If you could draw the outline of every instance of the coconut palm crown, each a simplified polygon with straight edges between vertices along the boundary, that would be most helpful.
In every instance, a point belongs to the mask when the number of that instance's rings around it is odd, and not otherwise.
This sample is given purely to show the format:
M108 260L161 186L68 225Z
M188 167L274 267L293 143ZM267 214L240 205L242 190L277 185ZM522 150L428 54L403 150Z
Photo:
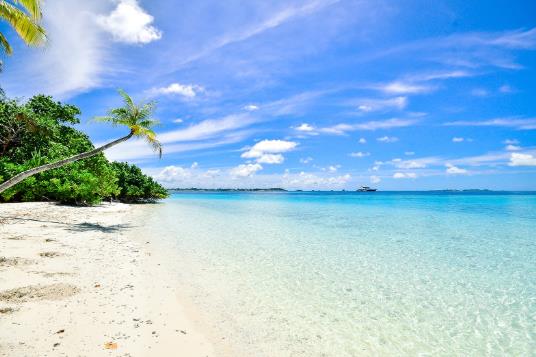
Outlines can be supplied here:
M106 116L98 117L94 119L96 121L109 123L115 126L127 126L130 130L130 136L132 136L144 139L161 158L162 154L162 148L161 144L157 139L153 128L159 124L159 121L152 118L152 115L155 109L155 102L151 102L137 105L127 93L120 89L118 91L123 98L124 106L119 108L111 109Z

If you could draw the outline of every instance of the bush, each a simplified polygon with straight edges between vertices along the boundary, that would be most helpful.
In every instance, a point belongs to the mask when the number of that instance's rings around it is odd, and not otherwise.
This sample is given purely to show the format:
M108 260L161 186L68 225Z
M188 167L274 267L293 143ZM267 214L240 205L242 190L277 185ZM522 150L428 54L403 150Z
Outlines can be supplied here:
M136 166L125 163L113 162L112 165L117 176L118 180L119 192L115 197L123 202L149 202L168 197L168 191L150 177L142 173L142 171Z

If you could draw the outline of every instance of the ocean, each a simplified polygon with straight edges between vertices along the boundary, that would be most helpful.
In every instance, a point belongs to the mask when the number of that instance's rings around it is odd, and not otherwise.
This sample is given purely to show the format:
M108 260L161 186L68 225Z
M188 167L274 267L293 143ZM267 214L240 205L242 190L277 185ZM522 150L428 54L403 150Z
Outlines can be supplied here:
M169 254L183 297L191 302L219 345L231 347L235 356L536 356L536 195L529 193L380 192L204 193L175 193L163 203L145 206L136 231Z

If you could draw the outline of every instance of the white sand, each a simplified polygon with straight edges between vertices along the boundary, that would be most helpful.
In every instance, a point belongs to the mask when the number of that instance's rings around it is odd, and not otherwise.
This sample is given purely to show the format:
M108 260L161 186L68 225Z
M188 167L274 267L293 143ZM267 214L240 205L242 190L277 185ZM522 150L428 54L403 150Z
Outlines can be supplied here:
M172 277L159 262L157 257L150 253L150 244L145 244L143 237L129 238L131 213L138 207L120 204L106 204L96 207L71 207L45 203L19 203L15 204L0 204L0 356L215 356L213 347L177 299L177 288Z

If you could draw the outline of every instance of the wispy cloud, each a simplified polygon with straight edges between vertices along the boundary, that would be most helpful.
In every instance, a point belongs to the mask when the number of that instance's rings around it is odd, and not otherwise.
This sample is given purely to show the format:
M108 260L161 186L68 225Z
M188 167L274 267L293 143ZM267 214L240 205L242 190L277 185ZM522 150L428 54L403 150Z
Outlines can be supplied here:
M401 81L396 81L388 83L375 85L371 87L373 88L389 94L417 94L428 93L434 91L436 87L428 85L414 83Z
M403 96L398 97L383 99L360 99L354 101L356 104L359 111L367 113L369 112L382 111L391 109L395 109L400 110L405 109L408 103L407 97Z
M393 174L393 178L398 179L413 179L417 178L417 174L412 172L397 172Z
M386 143L393 143L398 141L399 139L397 137L384 136L382 137L377 138L378 143L379 142Z
M184 128L159 133L158 137L164 148L164 155L180 152L184 152L216 147L239 142L251 135L253 130L244 130L259 120L246 114L238 114L216 119L208 119ZM139 141L129 141L119 146L113 148L106 152L106 156L114 160L126 160L139 159L153 157L154 153L150 149L145 142Z
M485 126L494 127L505 127L517 129L522 130L532 130L536 129L536 118L529 118L525 119L519 118L498 118L494 119L485 120L477 121L456 121L444 123L443 125L448 126L466 126L487 127Z
M357 158L361 158L365 157L370 156L370 153L368 152L364 152L358 151L360 152L353 152L349 154L349 156Z
M2 74L4 87L10 95L19 96L25 96L37 93L44 93L61 98L65 98L101 85L104 76L115 70L110 62L111 55L100 30L95 24L94 15L104 9L107 1L102 0L75 2L68 0L57 0L44 2L44 26L50 39L45 51L31 50L11 64L10 70Z
M424 71L420 73L415 73L403 76L401 78L391 82L372 85L370 88L378 90L388 94L423 94L432 92L438 89L438 85L430 82L435 82L443 80L468 77L474 76L476 74L467 71L457 70L449 71L434 72Z
M425 39L407 43L374 53L363 57L362 61L372 61L383 57L411 55L417 53L421 59L453 66L472 68L477 68L486 66L510 69L518 69L522 68L509 52L513 50L536 49L536 28L527 29L521 29L499 32L464 32L441 37Z
M177 65L181 66L205 57L219 49L232 44L245 41L253 37L261 34L269 30L274 29L294 19L310 15L327 7L339 2L341 0L314 0L304 4L298 5L290 5L270 14L264 19L247 28L225 34L213 40L202 49L180 60Z
M374 121L370 121L361 123L351 124L339 124L329 127L321 128L317 131L330 134L343 135L349 132L360 130L368 131L372 131L384 129L388 129L405 127L412 126L420 121L416 119L405 119L393 118L391 119Z

